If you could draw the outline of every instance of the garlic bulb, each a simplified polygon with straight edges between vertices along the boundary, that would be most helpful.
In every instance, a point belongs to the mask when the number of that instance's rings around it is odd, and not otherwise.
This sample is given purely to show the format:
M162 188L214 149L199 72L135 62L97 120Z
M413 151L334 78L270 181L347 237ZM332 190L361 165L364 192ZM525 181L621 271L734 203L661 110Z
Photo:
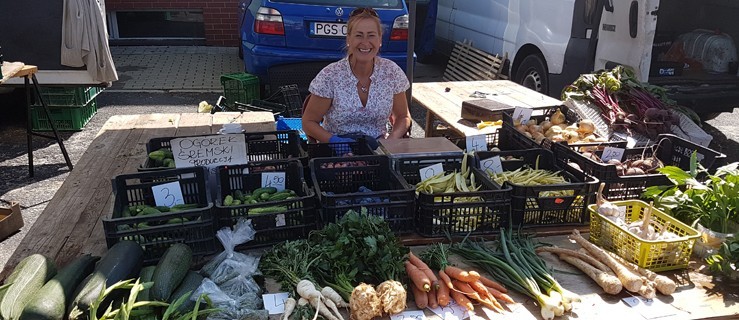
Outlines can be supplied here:
M621 215L619 208L614 204L605 200L602 193L606 183L601 183L598 191L596 195L597 197L597 212L602 215L608 217L610 216L615 217L620 217Z

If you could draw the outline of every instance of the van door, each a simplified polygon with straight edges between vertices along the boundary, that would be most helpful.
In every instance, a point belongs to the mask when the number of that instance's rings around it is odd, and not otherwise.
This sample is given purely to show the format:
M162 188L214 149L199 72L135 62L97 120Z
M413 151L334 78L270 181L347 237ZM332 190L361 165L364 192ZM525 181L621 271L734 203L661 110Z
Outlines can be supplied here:
M642 81L647 82L651 58L652 45L656 29L657 19L657 11L659 7L659 0L633 0L629 1L617 0L606 0L600 24L599 36L594 66L596 70L612 68L620 64L633 68L637 77Z

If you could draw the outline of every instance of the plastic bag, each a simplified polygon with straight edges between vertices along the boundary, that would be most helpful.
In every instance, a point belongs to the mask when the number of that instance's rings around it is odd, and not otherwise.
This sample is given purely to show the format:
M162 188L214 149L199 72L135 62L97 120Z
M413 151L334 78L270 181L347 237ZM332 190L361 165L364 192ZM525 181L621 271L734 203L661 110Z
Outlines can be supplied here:
M237 309L228 309L230 310L225 310L218 313L212 314L207 317L208 320L267 320L269 316L269 312L266 310Z
M217 231L216 235L225 250L215 257L202 268L200 272L203 276L213 278L212 276L223 262L228 259L236 261L241 261L248 265L253 265L253 269L252 273L256 272L258 264L258 257L255 266L254 258L238 252L234 251L236 246L247 242L253 240L256 232L251 225L251 220L240 218L233 229L225 227ZM236 276L234 276L224 280L224 282Z
M190 300L197 301L195 300L203 294L207 294L214 307L222 310L217 313L209 315L206 319L217 320L264 320L268 319L268 310L255 310L261 308L247 308L254 305L254 302L245 303L231 297L210 279L205 278L201 284L194 292ZM231 285L234 286L238 285L239 288L252 288L252 284L248 283L245 279L250 279L242 277L243 279L236 278L232 281ZM261 300L257 293L251 292L246 295L253 294ZM259 289L255 282L253 285Z
M262 291L258 284L250 277L246 277L242 275L238 275L238 276L220 285L220 289L230 297L235 300L239 307L243 309L253 309L257 310L263 308L263 301L261 297L261 293Z

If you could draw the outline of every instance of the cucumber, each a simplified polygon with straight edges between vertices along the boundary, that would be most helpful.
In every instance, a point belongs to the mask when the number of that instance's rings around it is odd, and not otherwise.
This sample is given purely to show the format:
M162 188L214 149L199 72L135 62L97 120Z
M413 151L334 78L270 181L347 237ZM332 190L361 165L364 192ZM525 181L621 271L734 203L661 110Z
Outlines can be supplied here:
M250 209L248 211L248 215L257 215L262 214L277 213L286 212L288 207L284 206L270 206L268 207L261 207Z
M104 286L107 288L122 280L129 279L136 276L140 270L144 253L142 247L137 243L133 241L124 240L113 245L97 264L93 273L86 277L76 289L72 302L69 307L69 312L81 312L86 315L91 305L99 298L101 291ZM115 297L110 295L100 306L107 306Z
M291 196L292 195L288 192L279 192L281 193L276 193L271 195L267 200L268 201L277 201L284 200Z
M167 249L163 256L157 264L152 280L154 283L150 290L151 299L159 301L167 301L170 296L187 274L192 261L192 251L186 244L176 243Z
M277 192L277 189L273 187L261 187L263 188L258 188L253 191L252 194L253 198L256 200L262 199L262 195L265 194L272 194Z
M21 320L41 319L48 320L60 320L64 318L67 304L71 302L71 298L69 298L82 280L94 270L95 262L100 258L89 255L84 255L79 257L60 270L59 272L29 299L20 316Z
M176 289L171 295L168 300L169 303L173 303L182 296L186 294L192 294L201 284L204 278L196 272L189 270L187 274L180 284ZM195 305L195 301L191 301L189 296L188 299L175 310L180 314L184 314L190 311L192 311Z
M24 259L16 269L18 272L12 284L7 288L0 305L0 318L5 319L18 319L30 297L37 291L43 287L46 282L56 274L56 268L52 260L40 254L32 254Z

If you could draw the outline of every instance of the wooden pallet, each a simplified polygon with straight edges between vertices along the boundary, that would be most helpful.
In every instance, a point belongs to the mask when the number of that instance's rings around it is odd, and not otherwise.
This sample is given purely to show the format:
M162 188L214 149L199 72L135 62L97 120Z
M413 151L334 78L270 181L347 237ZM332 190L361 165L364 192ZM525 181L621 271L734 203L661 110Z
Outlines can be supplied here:
M507 57L507 52L502 58L498 55L491 55L483 51L473 47L471 41L466 40L463 42L456 42L455 46L452 52L443 76L443 80L448 81L466 81L489 80L505 80L509 78L502 74L503 65Z

